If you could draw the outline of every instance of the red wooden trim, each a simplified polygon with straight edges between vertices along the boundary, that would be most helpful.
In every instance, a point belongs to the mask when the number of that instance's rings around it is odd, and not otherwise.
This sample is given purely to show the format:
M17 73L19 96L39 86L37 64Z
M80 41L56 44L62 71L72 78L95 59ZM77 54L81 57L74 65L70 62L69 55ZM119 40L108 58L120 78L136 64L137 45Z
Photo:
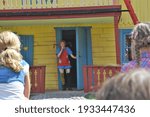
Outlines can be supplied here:
M109 70L112 68L108 67L105 67L106 77L105 81L107 78L108 80L109 74Z
M31 88L31 92L34 93L44 93L45 91L45 66L33 66L29 68L31 69L30 70L31 76L30 74L31 80L31 85L32 83ZM35 85L35 80L37 84L37 86L35 86ZM36 75L35 77L35 70L37 74ZM36 81L35 79L36 77Z
M116 51L116 63L119 64L120 64L120 47L119 34L118 25L118 21L119 17L117 16L115 16L114 19L114 23L115 37Z
M131 0L124 0L126 6L129 11L129 13L131 17L134 24L135 25L139 23L139 21L134 11L134 9L131 3Z
M93 84L92 80L93 78L93 74L92 76L93 71L92 73L93 69L94 68L88 68L88 91L92 91L94 87L92 84Z
M104 79L104 71L106 71L106 79L111 78L111 77L112 76L116 74L116 73L120 71L121 66L84 66L84 71L83 69L84 74L84 78L85 79L85 76L86 78L86 83L85 80L84 79L84 82L85 85L83 85L88 87L84 87L84 92L95 91L96 91L101 88L102 84L105 82ZM100 73L100 78L98 81L98 75L97 73L99 69ZM112 71L112 75L110 76L109 73L110 69Z
M103 81L104 83L104 66L100 66L99 68L100 72L100 86L101 88Z
M71 14L66 15L62 15L48 16L19 16L15 17L17 16L7 17L0 17L0 20L31 20L46 19L59 19L74 18L82 18L97 17L107 17L111 16L120 15L120 12L111 12L109 13L102 13L86 14L75 14L69 15ZM86 7L82 7L66 8L58 8L42 9L22 9L16 10L18 9L14 10L0 10L1 13L5 13L9 12L13 13L18 12L24 13L25 12L39 12L54 11L58 12L59 11L70 11L68 10L80 11L84 10L84 11L88 10L86 11L92 10L96 10L100 9L98 10L117 8L121 9L121 6L119 5L114 5L110 6L102 6Z
M98 71L98 67L94 67L96 68L93 67L94 72L94 90L96 91L97 90L99 86L97 85L99 85L98 82L98 73L97 75Z
M18 9L4 10L0 10L0 12L7 12L5 13L10 12L37 12L52 11L63 11L74 10L78 11L83 10L89 10L104 9L119 8L121 8L121 5L110 5L108 6L97 6L83 7L76 7L62 8L44 8L30 9Z
M84 14L78 15L68 15L54 16L33 16L27 17L27 16L13 17L8 17L10 18L6 17L0 17L0 20L33 20L48 19L59 19L74 18L84 18L99 17L112 17L118 15L119 17L120 13L98 13L96 14L86 14L82 15Z
M88 92L88 85L87 72L88 68L85 66L83 66L83 72L84 84L84 92Z
M40 92L43 93L45 92L45 68L46 67L42 66L38 69L40 70L39 73L40 78L39 76L40 79L39 81L40 87Z

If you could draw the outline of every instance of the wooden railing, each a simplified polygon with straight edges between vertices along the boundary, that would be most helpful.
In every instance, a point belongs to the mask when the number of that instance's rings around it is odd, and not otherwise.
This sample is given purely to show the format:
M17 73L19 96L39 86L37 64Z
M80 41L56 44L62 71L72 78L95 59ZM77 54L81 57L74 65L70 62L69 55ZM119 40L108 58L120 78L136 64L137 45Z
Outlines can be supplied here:
M119 0L0 0L0 8L1 10L14 9L29 9L46 8L58 8L73 7L77 7L94 6L103 6L108 5L106 6L111 5L117 5Z
M84 92L98 91L96 90L99 89L102 85L105 80L110 78L115 74L118 72L120 72L120 68L122 67L119 66L84 66L83 69L84 85Z
M45 66L32 66L31 68L30 66L30 71L31 85L31 93L44 93L45 91L45 68L46 70Z

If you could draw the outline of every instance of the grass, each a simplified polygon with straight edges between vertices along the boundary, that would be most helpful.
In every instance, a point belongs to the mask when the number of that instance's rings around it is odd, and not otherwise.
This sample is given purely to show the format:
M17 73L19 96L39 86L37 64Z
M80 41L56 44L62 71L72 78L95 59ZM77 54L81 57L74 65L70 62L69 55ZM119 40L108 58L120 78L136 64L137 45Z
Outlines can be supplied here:
M86 96L83 96L87 99L91 99L89 100L93 99L96 99L95 93L91 92L88 93L84 95Z

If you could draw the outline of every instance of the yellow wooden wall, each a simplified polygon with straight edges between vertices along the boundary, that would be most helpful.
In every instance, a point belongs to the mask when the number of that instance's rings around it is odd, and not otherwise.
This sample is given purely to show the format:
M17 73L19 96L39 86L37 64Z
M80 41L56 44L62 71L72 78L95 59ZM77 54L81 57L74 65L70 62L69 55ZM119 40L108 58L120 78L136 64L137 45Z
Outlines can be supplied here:
M116 64L116 58L115 45L114 28L113 23L111 24L97 24L77 25L79 24L73 25L55 25L29 26L20 26L4 27L0 29L1 31L4 30L10 30L14 32L17 32L17 34L24 35L34 35L34 65L46 65L46 89L58 89L57 72L56 53L55 54L56 48L52 45L55 44L56 44L56 36L54 27L67 27L74 26L72 27L81 26L92 26L91 35L92 33L92 42L93 60L93 64L96 65Z
M114 27L113 23L111 24L102 24L93 26L92 31L92 45L93 49L92 47L93 53L93 64L96 65L101 65L116 64L116 55L115 44L115 40Z
M131 2L134 8L136 14L140 22L149 22L150 20L149 9L150 11L150 0L131 0ZM120 24L119 27L122 28L126 28L130 27L132 28L134 26L130 16L128 12L123 12L120 20ZM124 3L124 0L121 0L119 1L122 6L122 8L123 10L127 9Z
M46 65L46 89L56 89L58 88L57 77L57 73L56 60L55 47L54 49L53 44L55 44L55 31L53 27L47 26L15 26L11 27L7 27L2 30L10 30L14 32L17 32L17 34L22 35L34 35L34 61L33 61L35 66Z

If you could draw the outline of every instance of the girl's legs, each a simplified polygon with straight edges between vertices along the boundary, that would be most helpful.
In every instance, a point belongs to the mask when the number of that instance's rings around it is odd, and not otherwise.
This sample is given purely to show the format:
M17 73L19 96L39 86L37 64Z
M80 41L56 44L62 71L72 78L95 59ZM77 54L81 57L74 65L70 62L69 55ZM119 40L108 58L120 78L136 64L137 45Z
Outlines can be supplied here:
M66 76L67 84L67 88L70 90L72 90L71 86L71 82L70 69L66 69Z
M62 87L63 90L66 90L66 87L64 75L64 69L59 69L61 79Z
M70 69L66 69L66 74L69 74L70 73Z

